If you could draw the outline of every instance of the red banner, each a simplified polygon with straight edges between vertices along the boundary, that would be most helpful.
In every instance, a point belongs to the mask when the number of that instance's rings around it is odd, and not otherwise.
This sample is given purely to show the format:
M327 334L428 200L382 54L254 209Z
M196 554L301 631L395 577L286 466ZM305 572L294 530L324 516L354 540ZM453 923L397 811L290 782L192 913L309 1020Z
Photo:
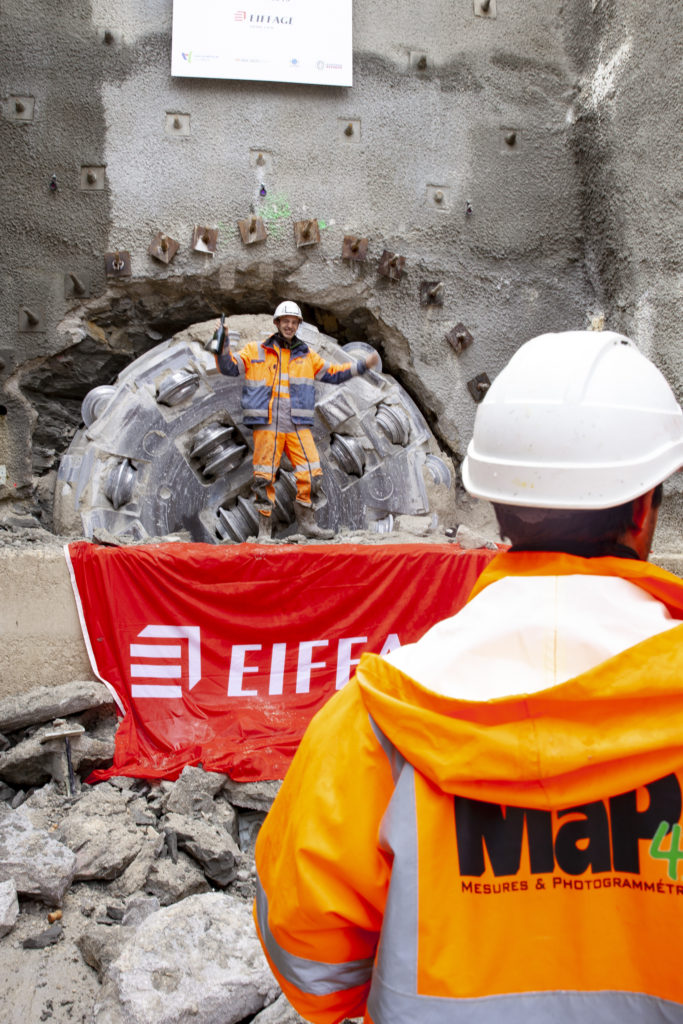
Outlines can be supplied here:
M313 714L350 678L363 650L382 653L419 638L434 623L455 613L465 602L476 579L495 552L486 550L462 551L450 545L328 545L284 546L245 544L227 547L178 543L111 549L80 541L66 550L84 635L94 672L112 689L123 717L117 732L113 767L90 775L90 782L116 775L173 779L188 765L202 764L207 769L226 773L241 782L282 777Z

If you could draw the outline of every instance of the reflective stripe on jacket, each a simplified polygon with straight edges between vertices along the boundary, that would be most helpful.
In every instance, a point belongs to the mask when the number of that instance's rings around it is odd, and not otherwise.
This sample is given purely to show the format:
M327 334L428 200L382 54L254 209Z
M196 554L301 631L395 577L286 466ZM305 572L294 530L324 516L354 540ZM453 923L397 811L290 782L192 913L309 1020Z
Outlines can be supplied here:
M273 422L271 416L273 392L278 386L278 378L282 371L280 347L275 343L276 334L261 343L250 342L234 355L228 348L216 360L221 373L230 376L244 375L245 379L242 394L242 406L245 425L262 426ZM287 350L290 400L292 422L299 426L312 426L314 421L315 393L314 380L335 384L343 383L352 377L366 372L364 361L355 361L337 365L328 363L300 339L295 337L292 347Z
M259 837L256 850L259 890L255 918L268 959L286 995L306 1019L325 1024L364 1014L368 1024L546 1024L548 1020L629 1024L644 1021L683 1021L683 934L677 924L683 904L683 844L677 831L683 800L683 623L638 643L564 683L533 693L488 700L457 700L431 692L380 657L364 655L355 678L313 719ZM613 559L584 560L565 555L502 555L506 574L519 573L626 576L683 620L683 581L646 564ZM476 588L478 592L500 576L496 558Z

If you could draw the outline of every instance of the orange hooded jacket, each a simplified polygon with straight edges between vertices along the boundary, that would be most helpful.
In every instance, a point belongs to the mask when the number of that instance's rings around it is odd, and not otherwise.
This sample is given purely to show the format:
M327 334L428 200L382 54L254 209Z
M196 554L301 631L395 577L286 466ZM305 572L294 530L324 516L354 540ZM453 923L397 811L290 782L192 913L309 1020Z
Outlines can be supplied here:
M683 625L678 625L625 649L574 678L538 692L482 701L455 699L433 693L378 656L364 655L355 678L313 719L257 841L257 927L272 969L288 998L306 1019L324 1024L363 1015L368 1024L434 1024L555 1021L683 1021L683 844L680 839L683 781ZM471 597L509 575L621 577L662 603L674 619L683 619L683 581L646 563L614 558L584 559L566 555L508 553L497 557L480 578Z

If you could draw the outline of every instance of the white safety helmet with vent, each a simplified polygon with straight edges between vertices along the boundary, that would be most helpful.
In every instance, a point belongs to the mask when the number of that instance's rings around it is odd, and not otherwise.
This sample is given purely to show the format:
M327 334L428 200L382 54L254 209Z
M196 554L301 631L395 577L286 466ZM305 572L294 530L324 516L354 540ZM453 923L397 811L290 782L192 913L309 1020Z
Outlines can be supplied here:
M301 311L298 305L292 301L287 300L280 303L277 307L273 315L273 322L277 324L278 319L283 316L297 316L302 323L303 319Z
M570 331L536 337L520 348L492 384L476 413L473 438L462 466L463 483L469 494L494 502L524 507L571 509L599 509L617 506L645 493L683 466L683 413L663 375L627 338L612 332Z

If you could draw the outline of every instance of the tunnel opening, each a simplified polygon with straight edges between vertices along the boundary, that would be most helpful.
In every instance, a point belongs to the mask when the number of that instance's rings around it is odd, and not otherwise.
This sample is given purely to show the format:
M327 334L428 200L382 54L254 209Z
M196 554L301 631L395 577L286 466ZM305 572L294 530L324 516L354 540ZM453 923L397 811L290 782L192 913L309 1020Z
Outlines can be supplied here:
M205 278L154 289L144 281L73 311L65 328L73 343L34 370L23 391L40 414L34 432L35 476L54 474L58 463L61 498L72 489L88 496L86 535L106 522L108 530L126 532L132 522L136 539L186 530L194 540L245 540L255 528L249 485L251 480L250 432L241 428L238 390L223 397L223 411L214 393L227 385L207 347L219 314L257 323L260 338L275 330L271 315L279 299L292 293L286 285L236 294ZM410 364L409 340L377 318L346 288L341 302L336 296L294 296L303 309L305 341L320 347L326 361L338 363L361 358L370 346L385 360L387 351L393 354L392 365L380 373L347 384L344 398L323 391L324 402L316 400L316 427L328 491L335 491L335 502L319 514L327 526L391 531L396 514L426 516L431 508L427 492L432 485L450 490L453 483L451 460L427 422L433 418L404 386L402 368ZM293 476L285 471L278 499L284 528L292 526ZM71 502L69 519L62 500L54 525L63 532L67 519L74 528L81 507ZM158 480L151 465L167 460L166 481ZM130 408L121 421L113 410L123 395ZM176 412L184 414L181 437L173 422ZM106 407L109 435L97 416ZM80 466L87 463L93 480L84 479ZM431 528L435 528L439 515L432 509ZM230 488L217 478L229 474ZM189 407L194 403L198 410L194 419Z
M112 384L128 364L160 343L192 325L220 315L270 315L280 300L292 292L284 273L265 289L256 278L250 287L242 281L240 289L224 289L218 273L210 277L202 276L174 280L134 282L73 309L62 326L69 341L57 354L44 358L21 376L20 387L36 414L32 437L33 475L39 477L53 471L82 421L80 407L87 393L95 387ZM393 326L387 325L367 307L364 296L347 287L331 296L296 297L306 321L344 345L357 341L367 342L377 350L387 371L395 377L419 407L435 435L451 457L459 458L439 432L438 418L426 402L413 373L409 339Z

